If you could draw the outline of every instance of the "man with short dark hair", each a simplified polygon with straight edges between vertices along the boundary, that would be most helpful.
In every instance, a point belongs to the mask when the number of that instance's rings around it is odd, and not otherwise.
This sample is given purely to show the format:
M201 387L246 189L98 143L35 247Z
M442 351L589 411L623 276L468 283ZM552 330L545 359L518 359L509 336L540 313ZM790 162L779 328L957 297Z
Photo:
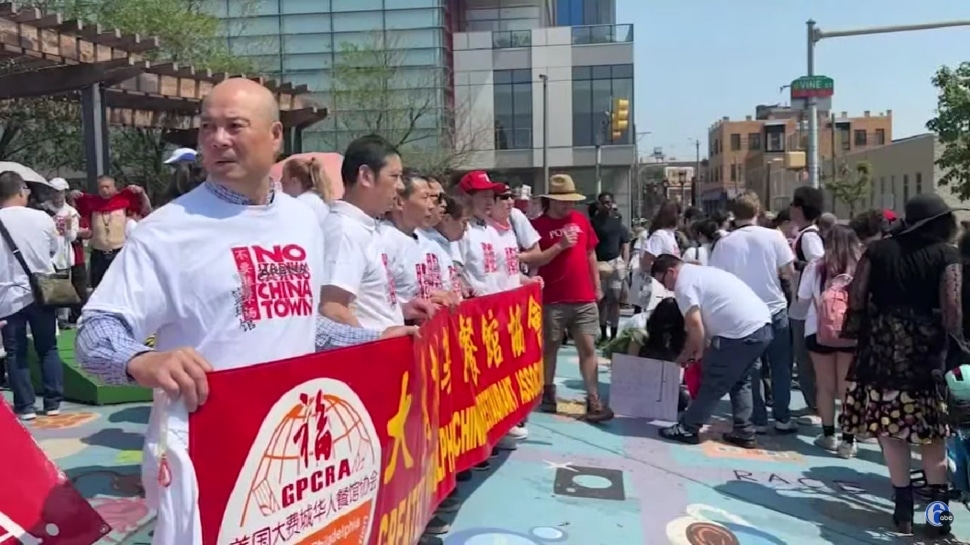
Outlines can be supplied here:
M27 329L29 325L41 369L45 413L50 416L59 414L60 404L63 399L63 364L57 349L56 311L53 307L41 306L35 301L29 273L54 273L53 257L58 249L58 237L54 221L47 213L27 207L29 190L23 178L13 171L0 172L0 222L4 236L0 240L0 322L7 322L2 328L3 346L7 356L8 381L13 392L15 413L23 420L32 420L36 417L35 398L27 356ZM23 260L23 266L14 254L17 249Z
M344 324L380 330L404 324L405 320L423 320L434 310L425 300L415 298L406 302L401 301L388 265L390 252L378 233L378 220L391 210L402 183L403 166L400 155L394 146L379 136L369 135L354 140L345 151L341 171L345 192L341 200L332 203L331 210L323 225L326 254L320 310L324 316Z
M756 448L755 429L752 423L753 404L751 379L758 360L772 340L771 313L768 307L751 288L735 275L717 268L684 263L676 256L663 254L654 261L651 271L652 277L672 292L683 315L687 337L683 350L676 361L683 366L700 364L702 371L700 390L680 417L678 423L660 431L664 438L690 444L700 443L699 430L708 422L721 398L730 393L735 428L723 436L724 441L743 448Z
M824 248L819 228L817 224L824 210L824 195L820 189L809 186L796 187L789 209L792 222L798 230L793 245L796 258L794 265L799 274L808 263L824 255ZM817 424L817 418L814 414L816 405L815 394L815 373L804 340L805 321L808 313L809 301L799 301L797 297L792 297L789 312L793 343L793 352L798 378L798 383L808 410L799 418L799 422L808 425ZM791 284L797 287L801 282L800 274Z
M630 234L619 215L614 208L614 195L609 192L604 192L599 195L595 204L596 212L591 219L591 224L598 240L595 250L601 285L605 296L599 303L600 344L615 339L618 333L620 316L620 306L623 299L629 253Z

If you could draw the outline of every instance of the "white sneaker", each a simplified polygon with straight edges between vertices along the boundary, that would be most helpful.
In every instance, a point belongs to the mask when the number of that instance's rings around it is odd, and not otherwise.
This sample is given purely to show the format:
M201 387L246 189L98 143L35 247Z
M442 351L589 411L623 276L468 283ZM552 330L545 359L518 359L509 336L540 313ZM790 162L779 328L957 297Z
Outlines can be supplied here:
M46 416L57 416L61 414L61 413L60 409L52 409L50 410L46 410L45 413Z
M528 430L524 425L520 425L512 428L507 435L515 440L523 440L527 438L529 434Z
M819 435L814 441L815 445L825 450L832 452L836 452L838 448L839 444L837 438L833 435L829 436L823 435Z
M856 456L858 448L855 442L851 442L851 443L843 441L838 444L837 451L837 456L844 459L848 459L852 458Z
M35 420L37 416L35 411L29 411L31 412L22 413L18 414L18 418L22 421L27 422Z
M511 435L506 435L496 444L495 448L499 450L503 450L508 451L517 450L518 446L518 440L510 436Z
M797 418L797 423L801 425L812 426L817 426L821 425L821 420L819 416L813 414L801 416Z
M798 423L792 420L789 420L784 422L778 421L775 422L775 431L782 434L796 432L798 429Z

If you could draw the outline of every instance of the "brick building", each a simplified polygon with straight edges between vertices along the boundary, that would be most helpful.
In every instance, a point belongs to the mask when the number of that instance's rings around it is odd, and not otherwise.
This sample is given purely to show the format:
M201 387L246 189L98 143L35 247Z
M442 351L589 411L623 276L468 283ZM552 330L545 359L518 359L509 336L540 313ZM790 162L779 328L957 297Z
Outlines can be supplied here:
M808 123L804 112L776 105L756 107L756 116L748 116L743 120L734 120L724 117L709 128L708 145L708 165L699 188L699 203L707 210L723 207L727 201L745 189L753 189L772 210L784 206L790 198L787 189L807 180L806 157L808 138ZM846 112L820 112L819 131L820 166L828 159L885 145L892 141L892 110L874 115L867 110L862 116L849 117ZM823 183L827 174L823 169L821 176Z

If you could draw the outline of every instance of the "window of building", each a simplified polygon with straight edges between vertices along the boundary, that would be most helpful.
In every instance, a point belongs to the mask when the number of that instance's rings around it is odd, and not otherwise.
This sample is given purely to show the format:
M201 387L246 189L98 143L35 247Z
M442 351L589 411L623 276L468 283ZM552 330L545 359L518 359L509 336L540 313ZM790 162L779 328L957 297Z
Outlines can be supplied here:
M879 186L879 192L880 196L881 196L886 194L886 182L885 177L880 177Z
M785 151L785 135L783 131L771 131L766 134L767 139L766 146L766 152L776 153Z
M573 102L572 106L573 122L573 146L593 146L597 144L633 144L633 69L632 65L581 66L573 67ZM626 99L630 107L627 129L616 139L612 138L607 112L614 108L613 102L617 99Z
M730 136L730 141L731 151L741 151L741 135L738 133L732 133Z
M762 146L760 133L748 133L747 137L748 139L748 150L760 150Z
M495 149L531 149L532 145L533 101L532 91L533 83L530 69L495 71L493 76L494 90L495 136Z
M917 195L922 194L923 190L922 179L922 173L918 172L915 175L915 194Z
M875 145L885 145L885 129L877 128L879 129L875 129L875 135L874 133L875 141Z
M511 7L496 8L474 8L464 11L464 26L462 30L469 32L482 31L526 31L541 27L541 17L540 8L533 6Z
M713 148L713 155L717 155L719 152L720 144L720 140L715 138Z
M733 163L730 166L730 181L735 182L738 180L738 171L737 164Z
M556 0L556 26L565 26L604 25L610 25L615 23L615 2L606 2L599 0Z
M904 202L909 200L910 193L909 176L908 174L903 174L903 198Z
M860 130L858 129L854 131L854 145L858 147L867 146L867 134L866 130Z

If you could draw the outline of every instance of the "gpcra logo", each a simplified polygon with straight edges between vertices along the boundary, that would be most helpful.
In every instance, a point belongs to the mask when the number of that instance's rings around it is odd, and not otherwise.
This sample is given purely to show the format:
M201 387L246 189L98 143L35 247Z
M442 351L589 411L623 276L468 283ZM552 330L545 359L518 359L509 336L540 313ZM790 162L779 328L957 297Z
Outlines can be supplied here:
M950 511L946 503L938 501L933 502L928 504L925 513L925 519L927 524L934 527L938 527L948 523L952 524L954 519L953 515Z
M381 442L369 414L358 396L344 382L321 378L306 382L284 394L269 411L251 448L231 494L222 522L217 543L223 545L246 543L356 545L368 542L380 484Z

